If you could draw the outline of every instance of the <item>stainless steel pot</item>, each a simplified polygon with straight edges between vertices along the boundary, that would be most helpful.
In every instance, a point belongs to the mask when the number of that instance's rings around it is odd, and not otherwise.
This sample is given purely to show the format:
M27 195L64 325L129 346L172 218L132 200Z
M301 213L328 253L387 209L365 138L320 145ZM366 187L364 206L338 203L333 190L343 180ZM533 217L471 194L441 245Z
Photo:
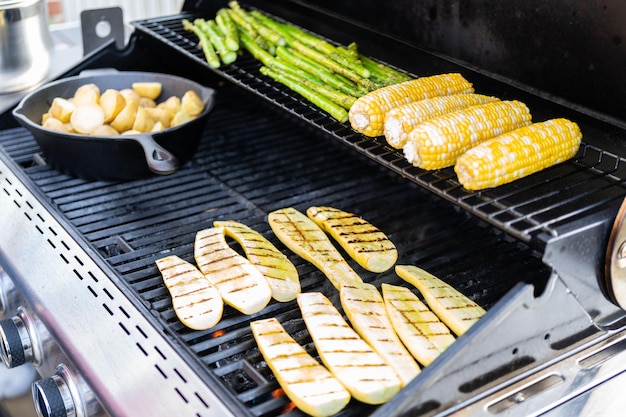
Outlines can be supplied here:
M48 17L45 0L0 0L0 93L5 93L23 90L35 85L44 79L49 70L51 57L52 43L48 25Z

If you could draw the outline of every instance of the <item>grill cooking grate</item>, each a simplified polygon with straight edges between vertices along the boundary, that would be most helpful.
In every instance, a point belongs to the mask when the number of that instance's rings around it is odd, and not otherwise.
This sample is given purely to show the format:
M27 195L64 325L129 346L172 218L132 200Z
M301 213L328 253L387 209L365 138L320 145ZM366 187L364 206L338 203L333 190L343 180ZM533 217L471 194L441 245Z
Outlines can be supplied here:
M173 17L134 22L135 28L142 33L173 48L226 79L270 102L307 124L311 125L390 170L453 203L520 240L540 246L544 243L538 237L545 232L549 236L557 235L559 226L602 210L608 206L618 206L625 193L624 182L626 178L623 158L593 145L595 131L584 124L587 118L576 114L574 120L580 123L586 141L575 158L565 163L507 185L480 192L470 192L461 187L452 168L435 171L425 171L410 165L399 151L387 145L383 137L369 138L357 133L346 124L339 123L282 86L259 73L260 64L247 53L242 54L235 63L215 70L208 66L194 36L183 29L180 22L183 17L193 19L190 14ZM476 91L506 98L512 87L489 80L483 87L484 77L461 66L453 70L462 72L475 85ZM550 108L546 110L544 102L534 102L536 97L525 98L513 97L525 101L535 115L553 114L549 117L566 116ZM337 33L336 38L342 38L353 29L346 21L340 25L344 33ZM439 59L431 55L429 62ZM416 73L432 74L421 71ZM405 50L410 48L403 44Z
M192 262L193 240L197 231L210 226L217 218L238 220L261 232L286 253L297 266L304 291L322 291L339 307L338 293L319 271L284 248L271 231L265 217L271 211L288 205L303 210L312 205L330 205L356 212L386 232L399 249L399 263L417 264L446 280L488 309L519 281L533 282L540 288L550 274L537 255L527 246L461 212L432 195L341 146L321 146L318 136L303 131L299 125L275 118L275 112L259 109L233 86L228 85L218 91L217 100L196 156L178 172L170 176L118 183L92 182L73 178L32 161L39 150L30 134L21 128L0 132L0 146L19 165L35 187L107 262L138 302L146 307L185 357L195 364L210 386L220 381L249 415L262 416L278 415L290 410L290 405L258 352L249 328L250 319L275 316L310 353L315 352L295 302L271 304L259 314L248 318L227 307L222 321L209 331L191 331L178 322L171 308L171 302L154 262L159 257L174 254ZM368 273L352 263L365 280L377 284L384 282L402 284L393 271L381 274ZM373 412L374 407L354 402L340 416L355 416ZM296 410L289 415L302 415Z

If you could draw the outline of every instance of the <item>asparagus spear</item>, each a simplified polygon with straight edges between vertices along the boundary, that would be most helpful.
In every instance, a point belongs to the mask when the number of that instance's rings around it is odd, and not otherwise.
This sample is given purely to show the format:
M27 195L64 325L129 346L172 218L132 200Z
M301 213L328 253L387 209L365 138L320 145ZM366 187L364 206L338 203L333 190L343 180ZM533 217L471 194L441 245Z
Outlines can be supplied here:
M254 30L250 33L256 33L265 40L268 45L275 47L279 45L283 45L287 42L279 34L270 28L263 25L245 10L235 1L228 2L232 12L232 17L238 22L246 22L242 26L245 30L250 31L250 27Z
M328 55L335 53L335 47L331 44L326 41L299 28L293 25L287 24L282 24L285 29L295 41L296 40L308 46L313 48L323 54Z
M226 47L224 34L219 29L216 22L212 19L207 21L203 19L197 19L193 22L202 29L208 36L223 64L229 64L235 61L237 57L236 53Z
M327 70L327 68L316 62L311 60L304 56L292 50L285 47L280 47L276 49L276 56L280 59L315 76L335 89L344 93L358 98L366 92L356 87L352 81L348 80L344 80Z
M270 50L270 46L265 39L258 32L252 24L243 16L239 13L236 13L234 9L230 8L231 9L226 9L232 20L234 21L240 32L247 32L257 45L266 50Z
M218 26L225 35L225 43L228 49L232 51L238 51L239 47L239 42L237 30L236 26L230 15L226 9L220 9L216 14L215 20Z
M300 77L290 72L275 71L279 74L296 83L299 83L308 88L322 95L337 104L348 110L356 100L356 98L351 96L326 87L306 77Z
M220 68L221 63L207 35L187 19L182 19L183 29L193 32L199 39L199 44L203 51L206 60L209 65L214 68Z
M296 40L293 43L293 48L302 54L328 67L332 71L338 73L366 88L370 91L378 87L370 80L361 76L352 70L334 61L320 52Z
M293 40L293 38L289 32L289 31L285 29L284 25L277 21L267 16L256 10L253 10L249 12L254 18L264 25L268 27L280 35L285 41L286 45L290 45Z
M379 78L388 80L386 84L392 84L410 80L412 77L395 69L381 63L377 62L370 58L361 54L359 54L360 59L364 66L370 70L372 74L377 74Z
M348 113L345 109L318 93L305 86L286 77L282 74L267 67L263 66L260 69L261 73L284 85L293 91L299 94L316 106L330 114L334 118L343 123L348 121Z

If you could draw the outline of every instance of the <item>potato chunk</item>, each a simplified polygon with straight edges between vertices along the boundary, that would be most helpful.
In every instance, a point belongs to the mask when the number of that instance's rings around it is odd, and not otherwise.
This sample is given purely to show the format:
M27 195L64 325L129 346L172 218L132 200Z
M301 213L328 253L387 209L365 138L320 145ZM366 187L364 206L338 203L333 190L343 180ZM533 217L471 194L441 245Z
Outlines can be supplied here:
M92 103L78 105L72 114L70 120L72 126L76 132L83 134L88 134L97 127L103 125L104 121L104 112L98 104Z
M181 110L191 116L197 116L203 111L204 107L203 103L199 96L192 90L186 91L181 100Z
M49 111L50 115L55 118L64 123L69 122L72 114L76 107L75 104L68 100L63 98L57 97L53 101Z
M162 84L158 82L136 82L132 84L132 88L139 96L150 99L155 100L158 98L162 91Z
M126 101L122 94L117 90L112 89L108 89L100 96L100 104L103 109L105 117L104 123L110 123L119 113L124 107L126 103Z

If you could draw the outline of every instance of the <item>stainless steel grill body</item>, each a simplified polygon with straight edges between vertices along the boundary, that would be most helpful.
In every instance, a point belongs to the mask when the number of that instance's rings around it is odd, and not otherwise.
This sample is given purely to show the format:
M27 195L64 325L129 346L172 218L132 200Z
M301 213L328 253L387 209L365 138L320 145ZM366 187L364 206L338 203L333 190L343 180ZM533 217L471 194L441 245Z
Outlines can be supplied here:
M379 407L352 402L341 416L440 415L464 414L537 415L555 410L563 403L599 385L626 370L623 355L624 312L608 300L603 288L605 248L624 193L623 158L606 144L623 134L622 128L455 63L384 38L386 51L409 50L420 58L410 72L417 74L460 70L474 83L477 91L525 100L539 118L558 115L575 119L586 133L584 145L575 160L510 185L479 193L463 191L451 170L427 172L411 167L380 138L364 138L258 74L258 63L244 55L235 64L218 71L209 70L195 41L180 26L181 15L135 23L136 30L126 50L118 51L111 45L88 57L70 72L113 65L122 70L160 70L200 80L217 89L217 101L195 158L174 175L127 182L83 181L50 169L32 137L5 115L0 120L0 263L20 291L24 308L40 320L55 342L39 368L43 377L58 373L59 362L87 388L86 401L78 402L84 414L149 415L302 415L290 406L256 348L248 324L252 319L276 316L309 352L316 353L294 302L273 304L249 318L229 309L217 327L203 332L187 330L176 318L154 261L171 253L192 261L194 232L210 226L214 220L237 219L262 233L288 254L299 270L304 291L323 291L339 307L338 294L318 270L284 249L266 223L267 213L289 205L303 210L312 205L330 205L356 212L386 232L399 249L399 263L416 264L441 277L489 310L485 317L388 404ZM340 40L348 33L372 48L381 37L345 22L341 25L320 24L327 37ZM376 275L356 268L368 283L402 282L392 271ZM285 18L293 19L299 5L285 9ZM318 16L300 13L302 25Z

